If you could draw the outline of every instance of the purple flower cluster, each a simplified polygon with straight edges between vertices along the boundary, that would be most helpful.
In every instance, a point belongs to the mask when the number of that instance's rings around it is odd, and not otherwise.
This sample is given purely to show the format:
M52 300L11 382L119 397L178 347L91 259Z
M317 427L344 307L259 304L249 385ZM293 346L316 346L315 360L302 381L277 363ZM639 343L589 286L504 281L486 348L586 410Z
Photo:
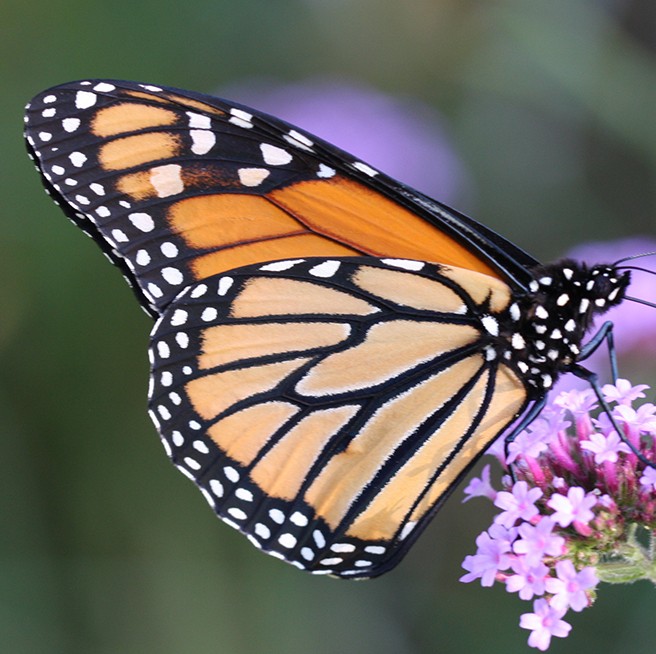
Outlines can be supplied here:
M533 601L533 611L521 616L520 627L530 630L529 645L544 651L550 646L551 637L566 637L572 627L562 619L569 610L577 612L592 604L598 582L623 583L647 578L656 583L656 567L653 557L656 541L656 470L649 462L656 464L656 405L647 402L635 407L634 402L645 397L646 385L634 385L620 378L615 384L602 387L604 398L612 410L613 421L600 407L592 389L563 391L527 429L509 443L500 440L489 450L501 463L506 473L501 482L502 490L496 491L492 484L489 465L465 489L465 501L475 497L488 497L500 511L489 528L478 536L476 553L465 558L463 582L479 580L484 587L499 582L524 600Z

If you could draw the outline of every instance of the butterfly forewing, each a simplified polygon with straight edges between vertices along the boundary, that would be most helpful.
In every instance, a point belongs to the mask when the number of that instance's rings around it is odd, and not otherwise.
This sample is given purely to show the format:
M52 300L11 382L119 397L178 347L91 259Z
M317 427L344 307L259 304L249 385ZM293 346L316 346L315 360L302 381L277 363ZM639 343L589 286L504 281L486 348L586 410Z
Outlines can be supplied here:
M480 317L504 313L510 299L503 283L479 274L411 261L380 262L361 259L285 261L238 269L191 286L168 307L153 332L151 412L174 463L195 480L220 517L249 536L258 547L314 572L347 577L372 577L394 566L456 481L494 437L525 408L527 392L513 369L484 354L487 336ZM474 297L464 290L468 285L476 289ZM489 280L483 293L480 281Z
M147 310L157 315L184 287L199 280L244 265L293 257L366 255L411 258L450 264L504 278L504 254L500 237L473 229L474 222L413 192L326 143L269 116L207 96L135 83L98 81L67 84L45 92L32 101L27 111L26 136L46 183L72 219L94 237L130 278ZM522 252L509 244L507 251L518 257Z

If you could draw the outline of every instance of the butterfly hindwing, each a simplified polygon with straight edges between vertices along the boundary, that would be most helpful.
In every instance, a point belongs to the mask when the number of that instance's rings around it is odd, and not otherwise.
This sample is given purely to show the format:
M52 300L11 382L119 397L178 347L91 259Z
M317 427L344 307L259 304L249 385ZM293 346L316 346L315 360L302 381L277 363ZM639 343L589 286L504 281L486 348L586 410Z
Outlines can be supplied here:
M373 577L395 565L457 480L493 438L524 409L527 393L513 369L484 355L487 334L480 320L485 313L502 316L510 300L506 285L476 273L411 261L359 259L292 260L242 268L194 284L171 304L156 325L152 337L152 388L150 408L164 443L175 464L199 486L220 517L246 534L258 547L313 572L349 577Z

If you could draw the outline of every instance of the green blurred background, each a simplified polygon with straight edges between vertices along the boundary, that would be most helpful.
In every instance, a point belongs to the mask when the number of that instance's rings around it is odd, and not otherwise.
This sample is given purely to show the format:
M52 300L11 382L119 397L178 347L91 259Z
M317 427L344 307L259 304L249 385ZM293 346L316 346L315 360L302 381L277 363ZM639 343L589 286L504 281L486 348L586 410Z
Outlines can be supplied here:
M474 536L489 525L490 513L483 502L461 505L458 490L398 569L378 580L356 583L309 576L260 553L234 531L217 521L196 489L170 466L144 408L147 377L146 348L150 324L119 275L45 196L21 143L22 107L31 96L49 86L84 77L130 79L209 92L264 77L281 84L329 75L395 96L418 99L438 112L467 179L454 203L545 260L583 241L656 233L656 3L652 0L223 0L156 1L4 0L0 41L2 224L0 247L0 404L2 536L0 542L0 651L12 654L219 652L229 654L425 654L527 652L518 616L531 606L501 589L459 584L461 560L475 549ZM602 586L594 609L567 616L575 627L569 638L552 642L552 652L654 652L656 591L646 584L620 588Z

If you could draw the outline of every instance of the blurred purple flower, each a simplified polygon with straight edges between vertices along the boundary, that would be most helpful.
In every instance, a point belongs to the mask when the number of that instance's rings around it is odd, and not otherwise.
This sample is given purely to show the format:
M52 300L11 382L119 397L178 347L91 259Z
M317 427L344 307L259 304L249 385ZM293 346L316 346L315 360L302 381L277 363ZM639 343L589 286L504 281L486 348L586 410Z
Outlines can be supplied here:
M536 565L529 565L526 557L517 557L512 559L510 564L512 570L515 574L509 575L505 581L507 592L518 592L519 597L524 600L530 600L536 595L540 596L544 594L546 589L545 583L549 573L549 569L544 563L540 562Z
M548 501L546 505L555 511L551 518L561 527L566 527L575 522L580 522L587 525L594 517L594 513L590 510L597 503L597 499L594 493L585 493L584 489L580 487L570 487L566 495L559 493L554 493Z
M547 650L550 644L552 636L561 637L566 637L569 633L571 629L571 625L561 619L566 611L549 605L547 601L543 599L539 599L534 602L534 612L523 614L520 619L520 627L531 631L528 641L529 645L543 651Z
M318 136L355 156L385 173L447 204L462 198L467 176L463 166L455 153L437 112L419 101L392 97L364 85L333 78L315 78L302 82L287 84L261 79L246 80L219 89L220 95L278 117Z
M538 488L534 487L529 489L528 483L522 481L515 484L510 492L506 491L500 491L494 500L494 505L503 510L495 518L495 522L501 524L507 528L512 527L519 520L529 521L540 512L534 503L542 496L542 491Z
M656 468L646 468L643 473L640 479L640 484L648 491L656 491Z
M604 399L608 402L616 402L621 405L631 405L633 401L645 397L644 390L649 388L647 384L633 386L627 379L618 379L615 384L607 384L602 387L602 391L604 395Z
M490 465L487 465L482 469L481 478L476 477L472 478L467 486L464 490L465 497L462 502L466 502L474 497L479 497L483 496L493 500L495 499L497 492L491 485L490 476Z
M525 555L528 565L534 566L538 565L545 555L554 557L562 554L565 546L565 539L557 533L553 533L556 524L549 516L545 516L535 525L525 522L519 525L518 530L520 538L513 542L513 551L517 554Z
M594 589L599 581L592 567L588 567L577 571L571 560L562 560L555 563L557 578L549 577L545 582L547 591L554 595L549 604L557 609L564 610L570 608L578 613L589 605L589 600L585 591Z
M581 440L581 448L594 454L594 461L598 466L605 462L616 463L620 452L630 453L630 449L615 431L606 435L599 433L593 433L589 435L588 440Z
M476 540L477 550L476 554L465 557L462 566L469 573L460 577L460 581L467 583L480 578L482 586L492 586L496 578L498 571L508 569L510 565L510 554L511 545L516 535L516 529L508 529L498 524L493 524L488 530L479 534Z

